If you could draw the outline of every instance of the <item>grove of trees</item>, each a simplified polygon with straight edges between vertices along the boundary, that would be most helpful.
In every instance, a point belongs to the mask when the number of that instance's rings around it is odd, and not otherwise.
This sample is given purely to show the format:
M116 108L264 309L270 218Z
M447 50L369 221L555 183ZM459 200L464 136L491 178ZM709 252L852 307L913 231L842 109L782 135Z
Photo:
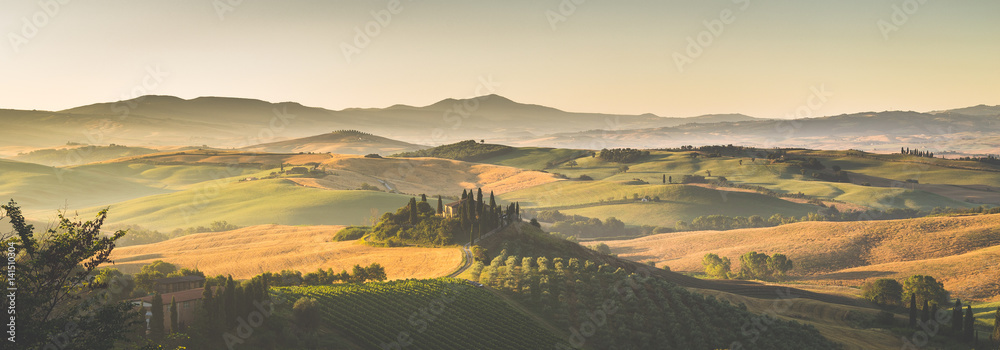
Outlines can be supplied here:
M616 148L612 149L602 149L598 154L598 158L607 161L621 163L632 163L637 161L643 157L650 155L649 151L627 148Z
M889 306L891 305L902 306L903 296L903 285L894 279L882 278L874 281L866 282L862 287L862 294L864 298L877 304Z
M493 193L490 192L488 200L484 199L483 192L479 188L478 193L464 190L454 216L449 217L439 214L426 200L426 196L422 196L422 200L411 199L407 205L398 209L395 213L385 213L377 224L373 227L368 244L391 246L399 246L408 244L440 246L472 241L490 231L520 218L519 204L511 203L504 207L497 204Z
M754 251L740 255L740 269L737 273L738 278L743 279L755 279L768 281L781 280L785 277L787 272L793 268L793 262L784 255L779 253L770 256L764 253L758 253Z

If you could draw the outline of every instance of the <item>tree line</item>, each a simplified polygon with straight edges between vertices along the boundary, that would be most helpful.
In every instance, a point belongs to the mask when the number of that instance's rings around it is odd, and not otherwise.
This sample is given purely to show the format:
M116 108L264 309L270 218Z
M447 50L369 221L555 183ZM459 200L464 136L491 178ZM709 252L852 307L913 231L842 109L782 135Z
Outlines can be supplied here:
M598 158L605 161L621 163L632 163L637 161L643 157L650 155L649 151L627 148L616 148L612 149L602 149L598 154Z
M432 148L408 152L404 152L393 155L390 157L431 157L460 160L465 161L475 161L501 155L516 149L505 145L478 143L473 140L466 140L457 143L439 146Z
M735 272L731 272L731 260L727 257L721 257L714 253L706 254L703 258L702 264L705 270L706 275L713 278L728 279L732 278L739 279L771 281L779 281L785 279L787 272L793 268L793 261L783 254L777 253L770 255L753 251L740 255L739 260L741 265L739 271Z
M912 149L901 147L900 154L906 155L910 155L920 157L932 158L934 157L934 153L929 151L923 151L915 149Z

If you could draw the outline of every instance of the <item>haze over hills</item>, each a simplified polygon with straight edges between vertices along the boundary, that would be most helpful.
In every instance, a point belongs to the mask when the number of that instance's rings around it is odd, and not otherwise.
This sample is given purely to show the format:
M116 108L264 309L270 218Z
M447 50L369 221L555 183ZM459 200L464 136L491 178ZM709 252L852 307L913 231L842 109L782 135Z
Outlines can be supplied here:
M337 152L358 154L371 150L364 147L349 152L352 146L332 146L341 140L296 139L314 137L333 130L357 130L396 141L378 140L395 144L401 150L425 145L432 146L470 139L484 139L509 145L595 149L617 147L651 148L734 143L762 147L800 147L818 149L856 149L884 151L905 147L971 154L1000 153L1000 147L967 141L1000 138L1000 106L979 106L927 113L894 111L861 113L793 120L760 119L740 114L717 114L683 118L661 117L653 114L631 115L569 112L545 106L519 103L498 95L489 95L466 99L446 99L424 107L396 105L385 108L351 108L337 111L305 106L292 102L274 103L251 99L219 97L200 97L186 100L177 97L149 95L125 101L92 104L56 112L38 111L0 110L0 117L9 126L0 132L0 155L10 156L35 149L61 146L69 142L97 145L113 143L147 147L160 146L198 146L296 152Z
M288 153L309 152L365 155L370 154L380 154L385 155L424 149L428 147L390 139L354 130L340 130L330 133L324 134L289 140L249 146L242 148L246 150L276 153Z
M903 147L931 150L936 153L948 151L971 154L991 154L1000 153L1000 147L990 143L968 141L996 138L1000 133L1000 116L984 114L969 115L952 112L930 113L891 111L875 113L862 113L815 118L788 120L754 120L735 122L705 123L694 123L671 127L625 130L593 130L582 132L569 132L550 135L540 142L552 147L581 147L593 144L606 144L611 147L656 148L675 147L679 145L734 144L759 147L792 147L816 149L859 149L867 151L894 152ZM525 139L529 144L541 141Z

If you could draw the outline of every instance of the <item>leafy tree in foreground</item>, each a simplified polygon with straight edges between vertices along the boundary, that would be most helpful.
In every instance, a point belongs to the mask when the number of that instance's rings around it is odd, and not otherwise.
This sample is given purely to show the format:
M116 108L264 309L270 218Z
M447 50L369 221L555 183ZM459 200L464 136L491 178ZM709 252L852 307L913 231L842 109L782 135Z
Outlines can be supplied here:
M100 264L110 261L109 256L115 245L114 241L126 235L126 231L117 231L109 235L102 234L100 229L107 215L107 210L101 210L93 221L75 222L60 214L58 226L36 235L33 225L26 224L19 206L12 200L6 205L0 206L2 217L8 219L13 231L0 235L4 248L13 248L17 264L17 273L14 282L17 287L17 342L19 347L28 348L93 349L111 349L116 340L122 340L142 322L139 315L128 302L111 302L109 284L94 282L91 278ZM5 274L4 282L10 282Z
M883 278L871 282L865 283L862 288L863 297L868 300L881 305L902 305L902 285L894 279Z

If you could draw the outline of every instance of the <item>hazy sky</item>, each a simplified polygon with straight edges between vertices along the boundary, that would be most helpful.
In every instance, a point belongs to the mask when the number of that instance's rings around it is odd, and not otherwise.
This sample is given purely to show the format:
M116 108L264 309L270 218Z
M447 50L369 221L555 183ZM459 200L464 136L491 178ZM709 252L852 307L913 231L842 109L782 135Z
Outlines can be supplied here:
M130 0L7 0L0 4L0 29L5 39L0 48L0 108L57 110L98 102L114 101L145 93L183 97L228 96L295 102L332 109L387 106L398 103L423 106L448 97L462 98L493 92L520 102L541 104L571 111L688 116L712 113L743 113L759 117L781 117L796 113L818 115L897 109L924 111L984 104L1000 104L1000 1L872 0L603 1L593 0L418 1L391 1ZM347 44L357 49L347 59L344 52ZM357 30L375 34L359 38Z

